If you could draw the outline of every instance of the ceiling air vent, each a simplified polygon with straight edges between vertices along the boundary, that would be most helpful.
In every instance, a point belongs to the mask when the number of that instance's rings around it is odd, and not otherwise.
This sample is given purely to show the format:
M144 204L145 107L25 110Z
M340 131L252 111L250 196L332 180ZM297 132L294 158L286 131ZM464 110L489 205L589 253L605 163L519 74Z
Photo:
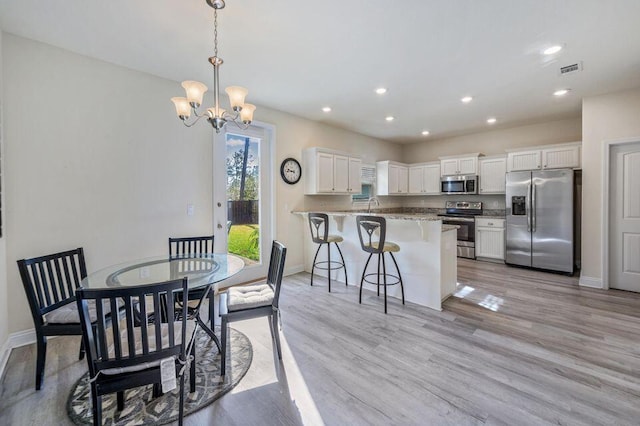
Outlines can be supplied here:
M566 75L572 73L579 72L577 71L582 71L582 62L578 62L573 64L565 66L560 68L560 75Z

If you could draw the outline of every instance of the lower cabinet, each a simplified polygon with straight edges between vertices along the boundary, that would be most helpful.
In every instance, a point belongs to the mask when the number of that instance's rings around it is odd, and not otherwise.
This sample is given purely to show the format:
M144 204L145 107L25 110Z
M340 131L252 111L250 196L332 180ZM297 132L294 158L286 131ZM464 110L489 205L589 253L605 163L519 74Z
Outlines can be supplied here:
M505 219L481 218L476 218L476 236L475 241L476 257L481 258L499 261L504 261L505 257Z

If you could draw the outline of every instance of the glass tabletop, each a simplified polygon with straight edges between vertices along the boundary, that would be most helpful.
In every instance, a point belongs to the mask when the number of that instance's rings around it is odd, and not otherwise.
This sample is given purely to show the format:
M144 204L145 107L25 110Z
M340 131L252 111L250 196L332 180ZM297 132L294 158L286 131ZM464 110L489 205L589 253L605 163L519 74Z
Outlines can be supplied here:
M175 256L171 258L163 256L136 260L104 268L89 275L81 281L81 287L94 289L107 288L136 286L188 277L188 285L190 289L196 289L210 284L214 284L227 279L239 272L244 266L244 261L236 256L225 253L223 254L193 254L186 256Z

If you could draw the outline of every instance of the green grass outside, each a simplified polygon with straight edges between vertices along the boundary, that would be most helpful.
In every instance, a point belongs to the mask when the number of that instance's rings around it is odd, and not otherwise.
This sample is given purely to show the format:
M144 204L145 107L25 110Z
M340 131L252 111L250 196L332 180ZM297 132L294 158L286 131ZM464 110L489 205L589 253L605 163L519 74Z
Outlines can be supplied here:
M259 261L259 225L255 224L250 225L232 225L228 237L228 250L229 252L252 260Z

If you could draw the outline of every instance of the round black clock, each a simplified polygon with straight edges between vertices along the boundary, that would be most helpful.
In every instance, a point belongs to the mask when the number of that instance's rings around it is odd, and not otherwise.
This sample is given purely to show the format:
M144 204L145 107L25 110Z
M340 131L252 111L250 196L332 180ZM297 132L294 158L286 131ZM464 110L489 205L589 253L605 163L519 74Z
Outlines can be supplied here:
M280 171L281 176L285 183L293 185L298 182L301 178L301 168L300 164L296 159L292 158L285 158L281 164Z

